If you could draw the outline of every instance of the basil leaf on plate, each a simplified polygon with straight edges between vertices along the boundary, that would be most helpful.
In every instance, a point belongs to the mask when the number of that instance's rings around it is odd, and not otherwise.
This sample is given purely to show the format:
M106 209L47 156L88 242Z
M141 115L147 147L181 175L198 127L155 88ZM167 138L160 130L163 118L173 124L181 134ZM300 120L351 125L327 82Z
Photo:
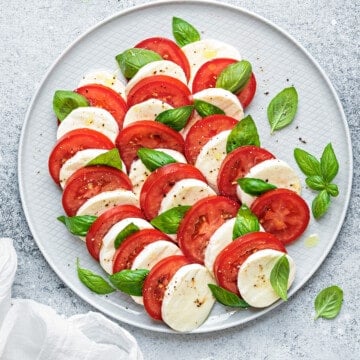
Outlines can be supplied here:
M259 196L264 193L270 190L278 188L276 186L260 179L253 178L249 178L243 177L245 178L238 178L237 182L243 191L248 194L254 196Z
M258 218L254 215L248 207L248 206L244 204L243 203L238 211L233 229L233 234L232 236L233 240L241 236L251 232L255 232L260 230L260 226Z
M339 190L337 185L332 183L331 184L327 184L326 186L326 190L330 196L335 197L339 195Z
M277 295L282 299L286 301L288 297L287 296L288 283L290 270L290 265L286 255L285 254L279 257L271 271L270 276L270 282L272 287Z
M165 164L175 163L177 162L173 157L169 155L164 152L152 149L146 148L140 148L137 152L138 156L149 171L153 171L162 166L167 165Z
M294 152L294 156L297 163L299 167L304 174L308 176L321 176L320 162L312 155L304 150L303 150L299 148L295 148Z
M186 213L190 208L192 206L177 206L166 211L162 213L153 219L151 220L151 224L158 229L163 232L167 234L176 234L181 221Z
M312 202L312 212L315 219L319 219L321 217L328 211L331 201L329 193L325 190L323 190L319 192L319 193L314 199Z
M314 190L320 191L326 188L326 184L324 180L321 176L315 175L314 175L306 178L305 181L309 188L313 189Z
M59 121L63 121L73 110L79 107L84 107L89 106L88 100L83 96L73 91L63 90L58 90L54 92L53 103L53 109Z
M129 236L140 230L140 228L136 225L133 223L131 223L129 224L122 229L116 237L115 240L114 245L116 249L120 246L123 241Z
M110 282L119 290L127 294L135 296L142 296L142 289L144 281L150 270L143 269L131 270L127 269L110 275L109 278Z
M205 117L210 115L219 114L225 115L225 112L220 108L212 104L202 100L196 99L194 99L194 103L195 109L201 117Z
M320 159L320 163L321 173L324 179L327 183L331 182L334 179L338 172L339 168L339 164L335 154L331 143L329 143L324 149L324 150Z
M102 165L113 167L119 170L122 170L122 162L120 157L119 150L115 148L97 156L88 162L85 166Z
M71 234L78 236L86 236L87 233L90 227L97 218L96 216L90 215L85 215L68 217L62 215L56 219L63 223Z
M324 318L329 319L335 318L341 310L343 299L343 291L339 286L334 285L326 288L321 291L316 297L314 302L316 314L315 319L317 319L320 317Z
M196 28L192 25L186 21L182 19L177 17L173 17L172 20L172 32L177 44L180 46L183 46L193 42L198 41L201 39L200 34Z
M168 126L177 131L178 131L182 130L185 126L192 113L194 106L190 105L189 106L185 106L172 109L169 109L162 112L155 118L155 120L164 124Z
M250 306L246 302L237 295L221 287L214 284L207 284L216 300L223 305L231 307L240 308L247 308Z

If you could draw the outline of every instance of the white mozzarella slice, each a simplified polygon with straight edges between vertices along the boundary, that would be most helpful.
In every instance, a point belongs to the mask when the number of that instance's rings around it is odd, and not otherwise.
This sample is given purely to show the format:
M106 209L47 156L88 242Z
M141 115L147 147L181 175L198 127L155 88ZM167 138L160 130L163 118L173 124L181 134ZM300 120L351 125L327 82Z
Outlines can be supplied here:
M147 101L141 102L130 107L127 112L124 119L123 128L137 121L144 120L155 120L158 115L162 112L166 110L173 109L173 107L167 103L162 101L158 99L148 99Z
M256 252L249 256L240 267L238 274L237 284L242 297L250 306L258 308L266 307L272 304L280 298L275 292L270 282L270 274L276 262L284 253L276 250L268 249L264 249ZM286 256L289 262L290 268L288 283L288 289L294 281L295 275L295 264L292 258L287 254Z
M161 309L162 319L168 326L177 331L186 332L192 331L202 325L207 318L214 304L215 300L207 284L215 284L214 279L206 268L199 264L189 264L180 268L171 279L165 291Z
M113 225L103 238L102 244L99 255L99 262L102 268L109 274L113 274L113 258L116 251L115 244L115 240L118 234L127 226L132 223L137 226L140 230L154 228L148 221L140 218L126 218Z
M301 183L299 178L297 174L287 163L282 160L278 159L270 159L262 162L252 167L245 177L249 178L253 178L260 179L274 185L279 188L285 188L293 191L300 195L301 191ZM240 200L247 205L251 206L256 197L248 194L243 191L238 184L237 189L237 195Z
M226 155L226 147L227 139L231 131L232 130L226 130L221 132L209 140L203 147L198 155L196 160L195 165L203 174L211 187L217 192L218 191L217 182L217 175L219 171L221 164L224 159Z
M66 117L60 124L57 131L57 140L61 137L66 133L72 130L82 128L86 128L97 131L108 137L111 141L115 143L115 140L119 132L119 128L117 123L113 116L107 110L97 107L79 107L70 112Z

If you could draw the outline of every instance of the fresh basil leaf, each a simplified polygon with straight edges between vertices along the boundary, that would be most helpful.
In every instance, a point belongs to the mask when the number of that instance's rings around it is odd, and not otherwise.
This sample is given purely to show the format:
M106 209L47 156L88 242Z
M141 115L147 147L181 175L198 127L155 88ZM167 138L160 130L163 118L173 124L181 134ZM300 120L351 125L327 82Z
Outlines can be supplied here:
M185 106L172 109L169 109L162 112L155 118L155 120L164 124L172 128L177 131L179 131L183 129L191 115L194 108L192 105L188 105L190 106Z
M214 284L207 284L216 300L223 305L231 307L240 308L247 308L250 306L246 302L237 295L229 291Z
M245 178L238 178L237 182L243 191L249 195L258 196L270 190L275 189L276 189L276 186L260 179L253 178L249 178L243 177Z
M98 275L87 269L81 268L80 266L79 259L77 259L77 271L78 277L83 284L92 291L98 294L103 295L111 293L115 291L115 290L111 285L107 283L105 279L99 275Z
M237 148L241 146L248 145L260 146L260 141L258 132L254 121L250 115L248 115L240 121L236 125L231 131L229 135L227 140L226 149L227 153L229 153Z
M326 188L326 184L324 180L321 176L315 175L314 175L306 178L305 181L309 188L313 189L314 190L320 191Z
M120 54L115 57L120 69L124 76L128 79L132 78L137 72L140 68L149 63L155 61L162 60L162 57L157 53L151 50L140 48L132 48L126 50Z
M216 88L222 88L231 92L236 93L242 90L246 85L250 78L252 71L252 67L250 63L246 60L241 60L241 61L228 65L219 75L216 81Z
M127 294L135 296L142 296L142 289L144 281L150 270L142 269L132 270L126 269L111 275L109 277L110 282L119 290Z
M201 39L200 34L194 26L182 19L181 18L173 17L172 20L172 32L174 37L176 41L179 46L183 46L193 42L198 41Z
M295 87L286 88L276 95L271 101L267 109L267 114L268 118L271 128L271 133L282 128L283 128L291 123L296 115L298 103L298 95Z
M335 197L339 195L339 190L337 185L332 183L331 184L327 184L326 186L326 190L330 196Z
M335 154L331 143L329 143L324 149L324 150L320 159L320 161L321 173L325 181L329 183L334 179L338 172L339 168L339 164Z
M86 236L87 233L90 227L97 218L96 216L90 215L84 215L80 216L74 216L70 217L64 216L60 216L56 219L63 223L71 234L79 236Z
M237 214L235 222L233 229L233 234L232 236L233 240L243 235L251 232L255 232L260 230L259 220L258 219L245 204L242 204Z
M149 171L153 171L160 167L164 166L164 165L177 162L173 157L169 155L164 152L152 149L144 148L140 148L137 152L138 156Z
M282 299L286 301L288 297L287 296L288 283L290 270L290 265L286 255L285 254L279 257L271 271L270 276L270 282L272 287L277 295Z
M151 224L158 229L163 232L167 234L176 234L181 221L186 213L190 208L192 206L177 206L166 211L162 213L153 219L151 220Z
M314 156L304 150L303 150L299 148L295 148L294 152L294 156L297 163L302 172L307 176L321 176L320 163Z
M119 233L116 237L115 240L114 245L116 249L120 246L123 241L129 236L140 230L140 228L136 225L134 223L130 223L124 228Z
M320 317L324 318L329 319L335 318L339 313L341 309L343 301L343 291L339 286L334 285L326 288L319 292L320 293L316 296L314 304L316 313L315 320Z
M317 219L318 219L324 215L327 211L331 203L330 196L326 190L322 190L314 199L312 203L312 210L313 216Z
M217 114L221 114L224 115L225 113L223 110L216 106L210 103L198 99L194 99L194 103L195 109L201 117L205 117L211 115Z
M64 120L70 113L70 112L79 107L84 107L89 106L88 100L83 96L77 93L72 91L62 90L58 90L54 92L53 103L53 109L59 121Z
M122 162L120 157L119 150L115 148L108 151L97 156L91 160L85 166L102 165L113 167L119 170L122 170Z

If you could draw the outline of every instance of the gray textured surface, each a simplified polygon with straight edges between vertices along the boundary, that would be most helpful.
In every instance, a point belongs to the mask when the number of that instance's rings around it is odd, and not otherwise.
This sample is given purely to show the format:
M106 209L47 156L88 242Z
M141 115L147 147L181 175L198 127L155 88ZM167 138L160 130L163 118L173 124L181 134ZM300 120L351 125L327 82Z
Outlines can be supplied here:
M354 161L354 178L351 201L346 220L336 243L326 260L309 282L287 303L263 317L244 326L215 333L188 336L180 335L160 334L142 330L123 324L138 340L146 359L167 359L171 353L173 359L191 359L195 353L197 359L358 359L360 354L359 267L359 209L360 205L359 160L359 71L360 1L289 1L256 0L252 1L222 1L235 5L239 5L272 21L287 31L307 49L325 71L336 89L347 117L353 143ZM31 298L54 307L58 312L68 315L85 312L91 308L66 287L50 268L37 247L27 226L22 210L17 185L17 151L21 129L29 103L47 69L68 45L91 26L122 9L147 2L143 1L88 0L76 1L41 1L33 2L17 1L7 2L1 0L0 24L1 42L0 64L1 68L0 99L0 235L14 238L19 261L13 292L14 297ZM344 289L345 299L341 313L336 319L330 321L320 320L313 322L313 301L318 291L331 284L337 284Z

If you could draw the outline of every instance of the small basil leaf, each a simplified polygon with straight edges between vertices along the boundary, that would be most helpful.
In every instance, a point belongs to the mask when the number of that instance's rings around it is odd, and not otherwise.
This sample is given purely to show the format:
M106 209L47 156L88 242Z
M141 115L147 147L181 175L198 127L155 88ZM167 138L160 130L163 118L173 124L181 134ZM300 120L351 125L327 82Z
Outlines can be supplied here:
M322 190L314 199L312 203L312 210L313 216L317 219L318 219L324 215L327 211L331 203L330 196L326 190Z
M173 157L169 155L164 152L156 150L145 148L140 148L137 152L138 156L149 171L153 171L160 167L164 166L164 165L177 162Z
M306 178L305 181L306 183L311 189L319 191L324 189L326 187L326 183L325 183L323 178L322 177L317 175L313 175Z
M231 307L242 308L247 308L250 306L246 302L237 295L225 289L213 284L207 284L216 300L223 305Z
M142 296L142 289L144 281L150 270L143 269L131 270L127 270L123 270L114 274L110 275L109 278L110 282L119 290L127 294L135 296Z
M290 124L293 120L297 111L298 101L298 95L296 90L294 87L286 88L276 95L271 101L267 109L267 114L268 118L271 128L271 133L284 127Z
M194 99L194 103L195 109L201 117L205 117L211 115L217 114L221 114L224 115L225 113L223 110L216 106L210 103L206 102L202 100Z
M75 109L79 107L84 107L89 106L88 100L83 96L77 93L72 91L62 90L58 90L54 92L53 103L53 109L59 121L63 120Z
M193 42L198 41L201 39L200 34L194 26L182 19L181 18L173 17L172 22L172 32L174 37L176 41L179 46L183 46Z
M341 310L343 299L343 291L340 287L336 286L331 286L324 289L317 295L314 302L316 314L315 319L317 319L320 317L324 318L329 319L335 318Z
M259 220L258 219L245 204L242 204L237 214L235 222L233 229L233 234L232 236L233 240L243 235L251 232L255 232L260 230Z
M70 217L64 216L60 216L56 219L63 223L71 234L78 236L86 236L88 230L93 223L97 218L96 216L88 215L84 215L80 216L74 216Z
M260 179L251 178L247 178L245 177L243 178L239 178L237 181L242 190L249 195L258 196L270 190L275 189L276 189L276 186Z
M116 237L115 240L114 245L116 249L120 246L123 241L129 236L140 230L140 228L133 223L129 223L125 228L123 228Z
M320 163L314 156L304 150L303 150L299 148L295 148L294 152L294 156L297 163L302 172L307 176L321 176Z
M338 172L339 168L339 164L334 152L331 142L324 149L323 153L320 160L321 173L325 181L329 183L330 182L334 179Z
M151 220L151 224L158 229L163 232L167 234L176 234L181 221L186 213L190 208L190 206L177 206L166 211L162 213L153 219Z
M155 120L164 124L172 128L177 131L178 131L182 130L185 126L188 120L191 115L194 108L193 106L189 105L190 106L185 106L172 109L169 109L162 112L155 118Z
M326 190L328 193L330 195L334 197L338 196L339 194L339 190L337 185L332 183L331 184L327 184L326 186Z
M119 170L122 170L122 162L120 157L119 150L115 148L97 156L88 162L85 166L102 165L113 167Z
M270 276L270 282L272 287L277 295L282 299L286 301L288 297L287 296L287 292L288 284L290 269L290 265L286 255L284 255L279 257L271 271Z
M231 131L229 135L227 140L226 149L227 153L229 153L237 148L241 146L248 145L260 146L259 135L254 121L250 115L248 115L240 121L236 125Z

